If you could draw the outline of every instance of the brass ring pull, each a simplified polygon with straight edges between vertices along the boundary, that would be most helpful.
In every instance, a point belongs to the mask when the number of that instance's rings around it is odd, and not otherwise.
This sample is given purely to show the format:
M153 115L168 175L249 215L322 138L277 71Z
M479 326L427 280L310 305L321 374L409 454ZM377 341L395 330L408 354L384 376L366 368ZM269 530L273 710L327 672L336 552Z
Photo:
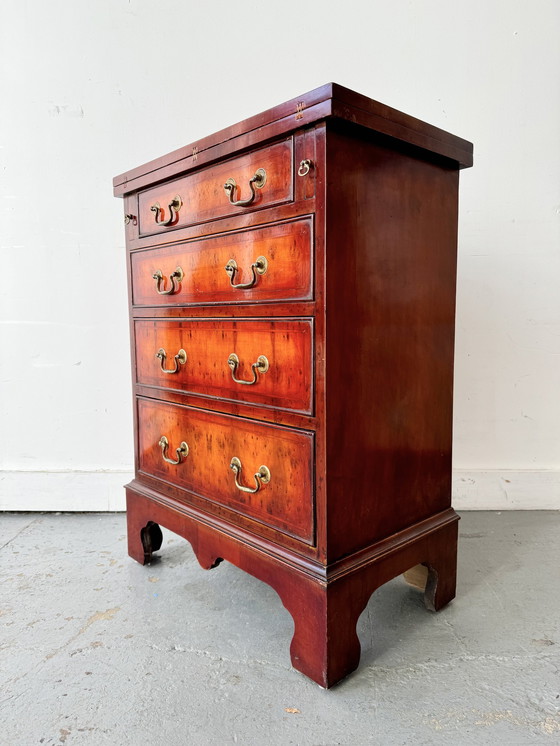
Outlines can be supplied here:
M174 369L168 369L164 368L164 365L167 354L164 348L160 348L156 354L155 357L160 359L160 363L161 371L166 374L174 374L178 372L180 365L184 365L187 360L187 355L184 349L180 349L174 357L175 365Z
M170 459L166 454L169 444L167 437L163 435L160 439L158 445L161 447L163 460L169 463L175 465L181 464L183 460L188 454L189 448L186 442L181 442L179 447L176 450L177 456L177 460Z
M225 267L225 271L229 275L231 287L235 289L249 289L255 286L258 279L257 275L262 275L268 270L268 262L265 256L259 256L251 266L252 274L253 276L251 281L247 283L234 284L234 277L238 269L237 263L234 259L230 259Z
M252 385L257 383L257 372L264 373L268 371L269 367L269 361L264 355L260 355L255 363L252 364L253 376L253 380L247 381L235 378L235 373L240 362L238 357L234 352L228 356L228 364L231 369L232 377L233 381L239 384L246 385Z
M311 160L309 159L305 159L300 162L298 170L298 175L300 176L304 176L308 174L313 165Z
M161 290L161 284L164 277L161 269L154 272L152 276L155 281L156 279L156 291L161 295L170 295L176 293L178 290L178 285L175 284L175 278L178 284L184 279L184 273L181 267L177 267L171 274L169 277L170 281L170 288L167 290Z
M233 198L234 193L237 186L236 182L233 178L229 178L224 185L224 189L228 195L230 203L235 206L247 206L253 203L256 196L256 189L260 189L266 184L266 171L260 167L249 181L249 185L251 190L251 196L244 200L239 200L235 201Z
M233 457L230 463L230 467L235 475L235 485L240 491L253 494L259 491L263 483L264 484L268 484L271 479L270 471L267 466L263 465L260 466L258 472L254 474L255 482L256 485L254 489L239 484L238 479L241 473L242 467L241 461L237 457Z
M167 220L163 220L164 211L159 202L154 203L150 208L151 211L155 213L155 224L162 226L170 226L177 220L179 211L183 203L180 196L176 195L171 201L168 206L170 216Z

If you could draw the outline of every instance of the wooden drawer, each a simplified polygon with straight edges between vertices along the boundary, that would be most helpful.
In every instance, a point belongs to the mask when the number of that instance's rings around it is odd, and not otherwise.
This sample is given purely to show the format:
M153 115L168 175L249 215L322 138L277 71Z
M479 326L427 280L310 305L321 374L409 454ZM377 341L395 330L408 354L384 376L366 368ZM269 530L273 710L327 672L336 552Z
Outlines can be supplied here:
M159 247L155 249L133 252L131 256L132 274L132 301L135 306L175 305L292 300L307 300L313 297L312 249L313 245L313 219L309 217L245 231ZM225 269L232 259L238 268L233 272ZM170 277L178 269L180 277ZM263 256L266 262L258 261ZM260 274L264 263L265 271ZM232 287L242 285L251 287Z
M258 320L143 320L135 320L136 371L138 384L178 390L191 393L283 408L311 414L313 401L312 344L313 329L312 320L286 320L282 319ZM268 364L253 368L264 355ZM227 363L231 354L237 355L238 363ZM240 381L256 381L251 384L234 382L233 376ZM164 373L163 369L175 372Z
M140 192L138 197L139 236L163 233L191 225L291 201L293 197L293 142L290 138L282 142L228 160ZM224 186L231 178L236 185L228 192ZM250 181L256 174L258 179L251 186ZM243 204L231 204L240 200Z
M278 426L261 424L247 419L222 415L169 403L138 399L139 470L150 476L160 479L291 535L309 544L313 543L314 535L313 477L313 434ZM163 458L179 459L178 449L184 442L188 447L188 455L182 450L179 464L171 464ZM270 477L269 482L254 477L263 465L267 467ZM239 459L242 471L236 476L230 465L233 458ZM253 493L241 491L236 485L236 478L240 485L254 490L259 482L259 490ZM162 435L167 439L168 445L161 446Z

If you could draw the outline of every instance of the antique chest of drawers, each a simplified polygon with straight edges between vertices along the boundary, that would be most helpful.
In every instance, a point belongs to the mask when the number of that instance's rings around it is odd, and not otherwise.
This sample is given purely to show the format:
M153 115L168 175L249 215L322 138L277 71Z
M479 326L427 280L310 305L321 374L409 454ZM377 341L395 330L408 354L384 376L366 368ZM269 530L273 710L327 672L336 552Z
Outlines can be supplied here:
M128 265L135 415L135 478L127 487L128 553L142 564L161 546L161 524L189 540L201 566L208 569L225 559L273 586L295 621L290 651L293 666L327 688L358 666L360 651L355 625L374 589L418 564L426 567L425 601L437 611L455 596L457 517L450 504L458 169L472 165L472 144L339 86L329 84L115 178L114 193L124 199Z

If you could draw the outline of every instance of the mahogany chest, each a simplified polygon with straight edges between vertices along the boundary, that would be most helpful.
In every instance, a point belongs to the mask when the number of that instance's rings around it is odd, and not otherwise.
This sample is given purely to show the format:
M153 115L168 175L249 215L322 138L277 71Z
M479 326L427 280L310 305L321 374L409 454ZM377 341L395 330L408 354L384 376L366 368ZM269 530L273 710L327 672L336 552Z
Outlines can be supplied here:
M124 198L129 288L135 427L135 479L126 487L129 554L143 564L161 547L160 524L189 540L202 567L213 568L224 558L272 586L295 621L290 651L293 666L323 686L331 686L358 666L360 650L355 624L375 588L418 564L426 567L425 603L437 611L455 596L457 516L451 507L451 465L458 172L472 164L472 144L333 83L327 85L114 178L114 194Z

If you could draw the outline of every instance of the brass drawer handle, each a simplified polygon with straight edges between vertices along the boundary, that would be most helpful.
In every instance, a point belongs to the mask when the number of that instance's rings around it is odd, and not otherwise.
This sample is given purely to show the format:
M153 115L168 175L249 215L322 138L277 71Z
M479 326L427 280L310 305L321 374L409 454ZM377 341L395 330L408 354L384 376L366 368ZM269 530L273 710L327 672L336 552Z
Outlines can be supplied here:
M231 369L232 377L233 381L239 384L246 385L252 385L257 383L257 372L264 373L268 371L269 367L269 361L264 355L260 355L255 363L252 364L253 376L253 380L247 381L235 378L235 373L240 362L238 357L234 352L228 356L228 364Z
M176 195L171 201L168 206L170 216L167 220L163 220L164 211L159 202L154 203L150 208L151 211L155 213L155 224L162 226L170 226L177 220L179 211L183 204L180 196Z
M307 175L310 171L313 165L311 159L305 159L300 162L298 170L298 175L303 176Z
M256 196L256 189L260 189L266 184L266 171L260 167L249 181L249 185L251 190L251 196L244 200L238 200L236 202L233 198L234 193L237 186L236 182L233 178L229 178L224 185L224 189L229 198L230 203L235 206L247 206L253 203Z
M176 450L177 456L177 460L170 459L166 454L169 446L168 440L166 436L161 436L158 444L161 447L163 460L169 463L175 465L181 464L183 460L188 454L189 448L186 442L181 442L179 447Z
M175 294L178 290L178 285L175 285L175 278L177 279L177 283L181 283L184 277L184 273L181 267L177 267L171 274L169 277L170 281L170 288L167 290L161 290L161 284L164 277L161 269L154 272L152 276L155 281L156 279L156 290L159 295L168 295Z
M165 360L167 356L166 352L164 348L160 348L154 357L160 359L160 363L161 371L166 374L174 374L178 372L180 365L184 365L187 360L187 354L184 349L180 349L174 357L175 365L174 369L168 369L164 368Z
M251 266L252 274L253 276L251 281L247 283L234 284L234 277L238 269L237 263L234 259L230 259L225 267L225 271L229 275L231 287L235 289L249 289L255 286L258 278L257 275L262 275L268 270L268 262L265 256L259 256Z
M238 479L241 473L242 467L241 461L237 457L233 457L230 463L230 467L234 473L235 477L235 485L240 491L253 494L259 491L263 483L264 484L268 484L271 479L270 471L267 466L261 465L257 473L254 474L255 481L256 485L254 489L239 484Z

